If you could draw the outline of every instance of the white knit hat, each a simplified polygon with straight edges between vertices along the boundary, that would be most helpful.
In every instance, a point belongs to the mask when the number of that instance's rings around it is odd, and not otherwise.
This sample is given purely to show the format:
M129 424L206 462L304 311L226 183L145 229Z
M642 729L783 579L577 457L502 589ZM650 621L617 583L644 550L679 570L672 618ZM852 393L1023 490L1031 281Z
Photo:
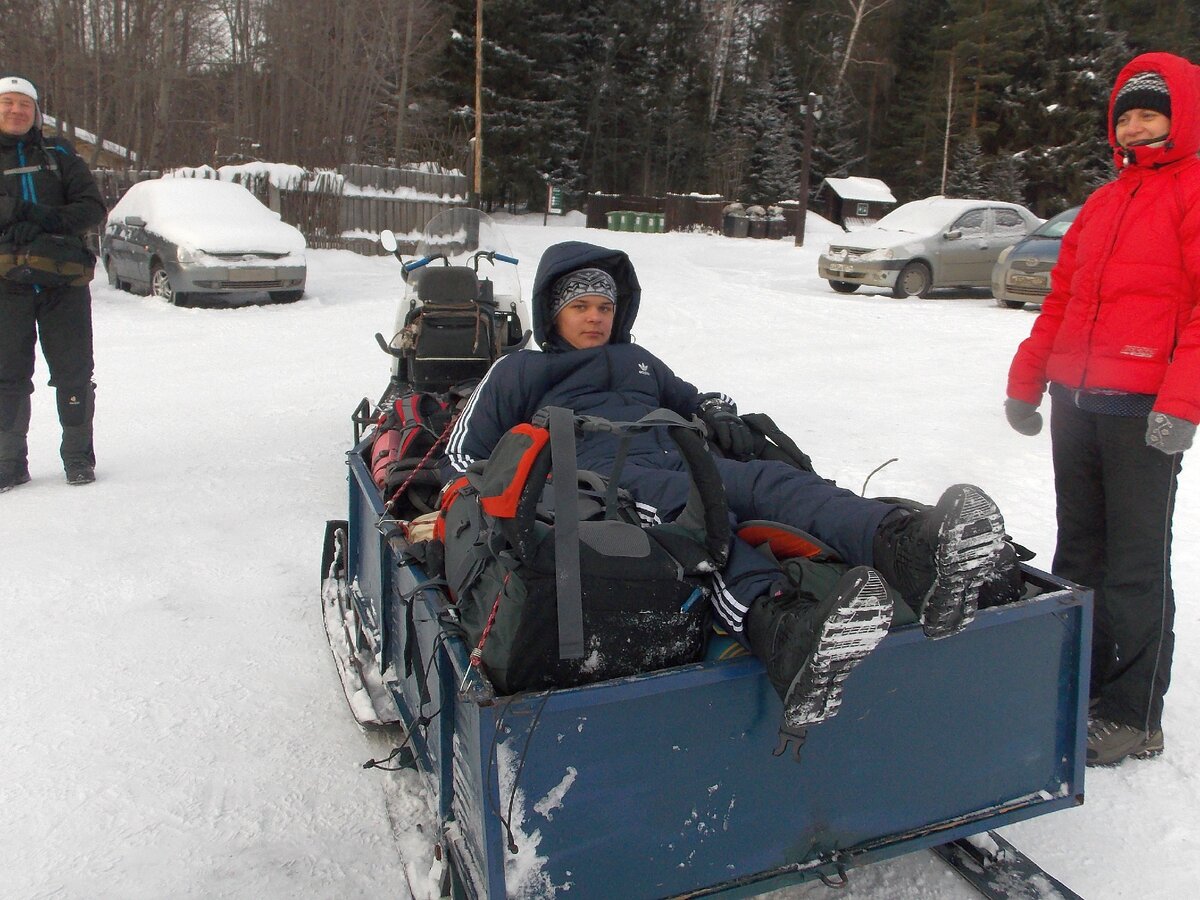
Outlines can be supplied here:
M33 99L36 104L39 100L37 90L35 86L27 79L14 75L0 77L0 94L7 93L18 93L26 95Z

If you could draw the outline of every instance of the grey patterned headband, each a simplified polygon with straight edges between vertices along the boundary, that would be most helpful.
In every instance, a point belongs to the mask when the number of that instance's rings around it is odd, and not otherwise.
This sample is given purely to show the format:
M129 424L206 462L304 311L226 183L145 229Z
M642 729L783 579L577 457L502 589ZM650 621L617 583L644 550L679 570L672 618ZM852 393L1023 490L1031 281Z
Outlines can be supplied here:
M615 282L611 275L602 269L591 267L572 271L558 279L553 286L551 293L550 317L552 321L564 307L581 296L594 295L602 296L616 303L617 293Z

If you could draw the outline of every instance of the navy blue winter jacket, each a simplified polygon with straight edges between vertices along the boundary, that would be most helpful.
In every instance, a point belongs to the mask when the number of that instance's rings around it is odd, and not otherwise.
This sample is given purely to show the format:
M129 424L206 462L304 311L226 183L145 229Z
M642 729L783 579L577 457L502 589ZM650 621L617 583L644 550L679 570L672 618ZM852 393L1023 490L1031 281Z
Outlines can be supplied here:
M542 350L522 350L504 357L494 364L471 397L448 442L448 459L455 470L464 471L474 460L487 458L502 435L515 425L528 421L544 406L560 406L581 414L624 422L635 421L656 408L667 408L689 418L705 396L650 352L631 342L630 334L640 300L640 286L626 254L580 242L568 242L550 247L540 261L532 296L534 336ZM552 284L564 273L586 266L600 267L612 274L619 290L611 342L601 347L575 350L552 331L548 316ZM677 448L663 430L657 428L630 441L629 460L659 468L681 469ZM576 452L581 467L607 472L616 453L616 440L608 435L590 433L580 438Z

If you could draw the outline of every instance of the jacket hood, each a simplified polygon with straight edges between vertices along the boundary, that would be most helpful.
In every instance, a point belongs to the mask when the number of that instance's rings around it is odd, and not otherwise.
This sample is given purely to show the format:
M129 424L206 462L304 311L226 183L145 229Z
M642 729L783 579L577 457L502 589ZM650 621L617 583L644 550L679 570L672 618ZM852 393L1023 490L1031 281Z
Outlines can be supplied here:
M602 268L613 277L617 288L617 304L610 344L630 343L630 333L639 308L641 289L633 266L625 252L582 242L571 241L552 245L544 251L538 265L532 293L532 315L534 339L544 350L567 350L571 348L552 331L549 313L551 302L551 288L558 278L571 271L586 267Z
M1200 149L1200 68L1182 57L1163 52L1141 54L1132 60L1118 73L1108 104L1108 137L1114 152L1114 162L1119 172L1128 166L1157 167L1182 159L1195 156ZM1171 100L1171 125L1168 140L1161 146L1123 149L1117 143L1112 115L1117 95L1132 76L1145 72L1154 72L1161 76L1167 85Z

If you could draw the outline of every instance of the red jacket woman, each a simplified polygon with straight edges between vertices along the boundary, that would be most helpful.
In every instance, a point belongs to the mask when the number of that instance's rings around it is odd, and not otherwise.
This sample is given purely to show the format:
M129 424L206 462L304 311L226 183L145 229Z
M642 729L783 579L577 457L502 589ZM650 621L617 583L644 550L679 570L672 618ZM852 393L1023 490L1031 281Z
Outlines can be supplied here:
M1200 417L1200 114L1200 67L1169 53L1148 53L1135 58L1118 75L1109 103L1109 137L1119 175L1092 193L1064 239L1050 292L1028 338L1019 347L1010 367L1005 411L1013 427L1026 435L1039 432L1042 418L1036 409L1048 385L1052 400L1051 432L1057 501L1058 536L1053 572L1095 589L1092 682L1093 717L1089 729L1088 765L1112 765L1127 757L1155 755L1164 748L1161 720L1173 649L1174 600L1169 568L1170 526L1181 453L1190 446Z

